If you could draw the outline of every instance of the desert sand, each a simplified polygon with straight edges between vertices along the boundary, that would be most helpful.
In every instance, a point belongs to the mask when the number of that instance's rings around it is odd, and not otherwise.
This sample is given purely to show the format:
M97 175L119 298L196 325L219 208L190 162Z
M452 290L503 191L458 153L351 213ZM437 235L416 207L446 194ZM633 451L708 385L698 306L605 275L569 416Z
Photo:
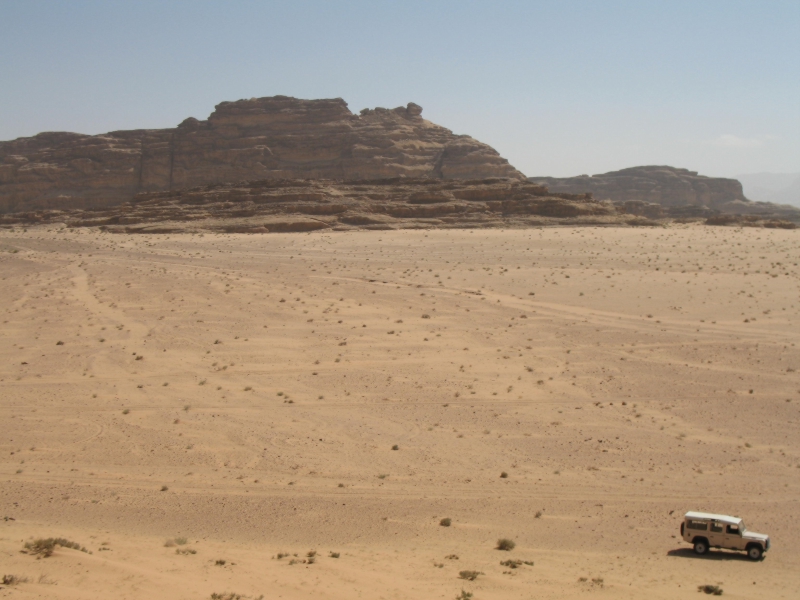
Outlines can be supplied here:
M0 588L0 598L106 599L207 599L215 597L369 599L446 598L698 598L697 585L718 584L729 598L796 598L800 587L800 334L800 248L796 231L674 225L656 228L569 228L280 234L116 235L88 229L41 227L0 231L0 573L23 580ZM750 529L772 535L772 548L762 563L720 550L699 559L679 537L680 516L689 509L741 515ZM67 537L88 550L58 548L49 559L22 553L24 543L40 537ZM511 552L494 549L499 537L517 543ZM479 571L475 580L459 578L460 571ZM514 569L499 563L528 560Z

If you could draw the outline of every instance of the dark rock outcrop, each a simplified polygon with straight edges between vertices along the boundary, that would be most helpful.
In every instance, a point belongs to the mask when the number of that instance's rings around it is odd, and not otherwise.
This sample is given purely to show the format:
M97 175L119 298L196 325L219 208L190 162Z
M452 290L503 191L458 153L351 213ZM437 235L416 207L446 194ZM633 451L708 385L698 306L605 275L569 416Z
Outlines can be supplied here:
M500 177L523 179L522 175L490 147L468 136L458 135L421 117L422 107L410 102L406 107L366 109L359 115L352 114L343 99L304 100L280 96L220 103L205 122L191 117L172 129L117 131L99 135L53 132L0 143L0 212L111 206L129 200L139 192L175 190L209 184L268 178L283 178L364 180L397 177L452 179Z

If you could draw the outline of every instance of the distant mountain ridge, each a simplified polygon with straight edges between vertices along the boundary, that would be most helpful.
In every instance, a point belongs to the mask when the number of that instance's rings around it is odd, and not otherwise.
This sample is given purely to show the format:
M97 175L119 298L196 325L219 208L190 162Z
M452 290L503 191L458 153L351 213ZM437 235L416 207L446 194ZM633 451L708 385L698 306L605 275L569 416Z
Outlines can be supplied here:
M747 202L741 185L737 180L702 176L695 171L667 166L638 166L591 176L585 175L567 178L539 177L528 177L529 181L546 185L551 191L572 193L591 192L596 199L618 201L638 200L655 203L665 206L682 206L686 205L705 206L712 208L731 202Z
M753 202L745 196L741 182L735 179L708 177L687 169L655 165L633 167L591 176L587 175L565 178L541 177L529 177L528 181L546 186L554 193L591 193L597 200L609 200L621 205L634 203L652 205L651 209L637 207L636 211L655 217L663 209L671 216L693 215L700 216L717 212L731 214L760 215L771 218L787 218L800 221L800 210L787 206L765 202Z

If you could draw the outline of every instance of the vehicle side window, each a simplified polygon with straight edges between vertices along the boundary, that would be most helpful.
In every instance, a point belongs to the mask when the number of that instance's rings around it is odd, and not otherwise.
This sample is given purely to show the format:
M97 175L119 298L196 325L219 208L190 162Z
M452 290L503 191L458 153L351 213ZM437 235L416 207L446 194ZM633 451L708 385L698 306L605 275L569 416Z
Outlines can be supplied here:
M723 526L721 523L717 522L712 522L711 525L711 531L717 533L722 533L723 531Z
M708 527L708 522L704 521L692 520L687 521L687 528L689 529L706 531Z
M727 532L728 534L739 535L740 533L739 529L737 525L728 525L727 528Z

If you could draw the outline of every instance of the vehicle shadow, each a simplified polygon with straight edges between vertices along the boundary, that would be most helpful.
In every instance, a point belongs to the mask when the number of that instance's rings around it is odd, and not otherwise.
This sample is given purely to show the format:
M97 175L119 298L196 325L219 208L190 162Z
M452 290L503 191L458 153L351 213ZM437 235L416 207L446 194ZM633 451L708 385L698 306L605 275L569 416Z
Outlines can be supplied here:
M685 558L690 558L700 560L727 560L753 562L745 553L734 552L730 552L722 550L713 549L708 551L705 555L699 555L695 554L692 548L679 548L667 551L667 556Z

